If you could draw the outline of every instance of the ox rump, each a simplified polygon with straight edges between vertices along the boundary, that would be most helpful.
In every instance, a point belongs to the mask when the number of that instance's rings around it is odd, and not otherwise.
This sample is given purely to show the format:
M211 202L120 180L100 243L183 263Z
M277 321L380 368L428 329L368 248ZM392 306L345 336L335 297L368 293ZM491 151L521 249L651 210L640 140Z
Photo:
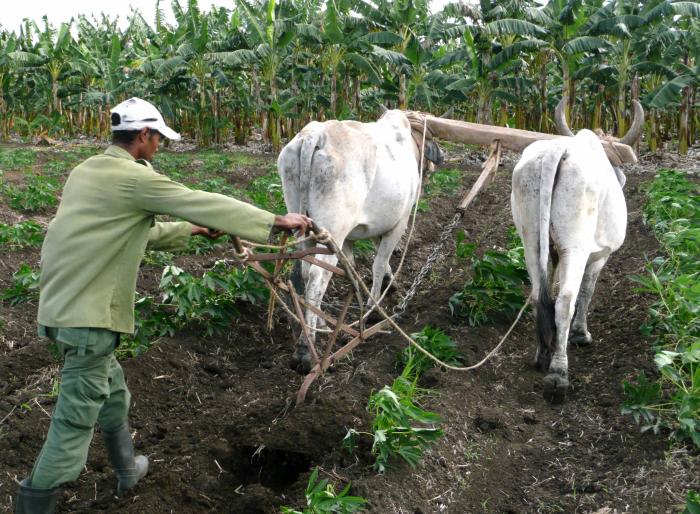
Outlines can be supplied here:
M513 219L524 245L527 269L532 283L532 299L535 306L538 344L535 355L535 365L548 372L544 380L544 397L555 402L564 401L568 387L567 341L579 344L590 343L592 339L587 329L587 311L599 273L610 255L622 245L626 233L627 210L623 193L624 175L611 165L598 137L590 130L582 130L575 137L535 142L526 148L513 173L511 203ZM553 276L557 277L559 284L555 302L550 288ZM553 263L555 269L551 273L549 268Z
M400 110L389 110L376 122L337 121L311 122L284 147L278 159L278 170L281 177L287 211L306 214L313 218L316 224L328 230L346 256L352 260L353 242L360 239L372 239L377 249L373 264L371 296L378 300L384 278L391 278L389 259L405 230L420 187L419 167L422 131L412 128L409 118ZM316 307L320 306L331 276L329 271L303 262L301 271L306 302ZM296 347L293 364L305 372L309 369L311 362L303 330ZM425 158L436 163L442 162L443 155L441 150L428 134L425 144ZM317 315L308 309L304 317L309 328L310 345L314 343L319 321ZM337 261L336 255L318 255L319 259L335 265Z

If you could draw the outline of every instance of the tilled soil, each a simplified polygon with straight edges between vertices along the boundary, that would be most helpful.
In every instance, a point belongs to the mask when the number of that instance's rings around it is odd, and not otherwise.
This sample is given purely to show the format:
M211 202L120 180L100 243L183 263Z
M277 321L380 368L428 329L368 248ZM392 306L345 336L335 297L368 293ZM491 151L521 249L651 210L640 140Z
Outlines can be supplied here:
M290 327L282 316L270 334L265 329L265 307L241 306L241 314L225 337L205 338L196 327L158 342L141 357L122 362L133 397L131 424L138 450L150 457L151 471L130 496L114 497L114 479L99 437L94 438L85 472L67 488L59 512L198 513L206 512L275 513L283 505L303 507L305 486L314 467L340 487L351 481L353 494L368 498L367 512L380 513L678 512L688 487L698 488L698 456L683 446L670 447L664 435L641 434L632 417L620 415L623 380L632 379L642 370L654 375L650 340L639 331L652 299L636 292L630 276L644 272L644 261L659 251L655 240L642 221L643 186L654 174L632 170L626 188L629 213L628 237L623 247L612 256L601 275L588 317L594 345L569 349L571 390L564 405L549 405L542 397L542 374L531 367L535 331L529 315L517 326L502 351L478 371L467 373L428 371L421 383L433 391L422 405L444 417L444 435L414 470L398 461L384 476L373 471L369 444L363 441L353 455L340 448L348 428L366 432L372 420L365 409L370 392L390 383L397 374L396 355L406 344L395 334L380 334L365 343L313 385L305 405L294 409L293 400L303 378L289 367L296 327ZM2 308L4 348L0 351L0 511L11 511L16 480L26 476L42 444L55 400L48 395L59 366L35 335L35 304ZM461 289L469 270L452 258L453 248L447 248L448 256L438 264L400 322L406 331L417 331L427 324L440 327L453 337L469 362L476 362L498 342L510 323L474 328L449 314L448 298ZM481 249L504 247L511 221L509 206L511 159L466 215L463 226L470 240L479 241ZM399 282L399 294L404 292L423 263L457 201L456 196L430 198L428 212L420 214ZM38 250L3 253L0 284L4 288L20 262L38 263ZM194 271L211 262L212 256L179 258L178 265ZM143 269L139 288L154 291L156 270ZM479 171L470 158L459 162L469 186ZM360 257L359 265L367 273L370 261Z

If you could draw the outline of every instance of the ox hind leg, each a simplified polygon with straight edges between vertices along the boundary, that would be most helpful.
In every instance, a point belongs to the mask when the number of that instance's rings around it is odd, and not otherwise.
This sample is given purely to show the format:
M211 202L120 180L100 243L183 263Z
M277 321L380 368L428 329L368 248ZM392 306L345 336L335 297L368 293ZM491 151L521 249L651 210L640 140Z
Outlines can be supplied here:
M588 259L588 253L578 249L572 249L565 252L561 252L558 267L558 275L560 279L560 284L555 306L556 339L555 348L549 366L548 373L544 379L544 397L551 402L559 403L565 400L569 384L568 379L568 367L567 346L570 326L575 311L576 301Z
M369 308L373 306L375 300L379 301L383 288L384 280L391 280L392 274L389 261L393 251L404 234L408 219L400 221L393 229L383 235L378 243L374 243L377 249L372 268L372 277L371 298L368 299L367 306Z
M292 359L292 367L303 373L309 372L312 367L312 359L308 349L308 345L315 345L316 335L316 330L320 328L319 317L309 309L306 309L305 320L309 337L309 341L307 342L303 329L298 339ZM302 269L306 279L305 292L305 299L308 304L318 308L321 308L321 303L332 275L332 272L326 270L318 266L302 263ZM339 259L334 255L317 255L316 258L331 265L336 265Z
M599 274L607 260L608 255L595 258L592 255L587 265L580 288L577 300L569 338L570 342L577 345L589 345L592 341L592 337L587 328L587 314L589 305L593 295Z

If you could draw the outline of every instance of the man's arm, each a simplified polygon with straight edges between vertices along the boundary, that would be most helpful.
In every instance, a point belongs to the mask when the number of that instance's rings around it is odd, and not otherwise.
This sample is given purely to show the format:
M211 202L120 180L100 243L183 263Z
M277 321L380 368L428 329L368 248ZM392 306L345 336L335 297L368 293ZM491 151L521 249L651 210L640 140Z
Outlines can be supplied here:
M137 181L133 193L134 201L139 208L154 214L167 214L187 220L197 225L214 229L259 242L267 241L271 228L275 225L275 215L251 205L223 195L190 189L163 176L156 173L145 172Z
M147 247L148 250L177 251L185 249L188 244L190 236L194 231L194 226L188 222L156 222L149 232Z
M252 241L266 242L273 227L282 230L291 231L298 230L303 234L310 228L312 220L303 214L291 213L283 215L275 215L249 204L223 195L190 189L164 176L153 172L140 177L134 190L134 200L141 209L154 214L167 214L186 219L202 227L211 227L206 233L192 231L210 237L216 237L217 232L230 233Z

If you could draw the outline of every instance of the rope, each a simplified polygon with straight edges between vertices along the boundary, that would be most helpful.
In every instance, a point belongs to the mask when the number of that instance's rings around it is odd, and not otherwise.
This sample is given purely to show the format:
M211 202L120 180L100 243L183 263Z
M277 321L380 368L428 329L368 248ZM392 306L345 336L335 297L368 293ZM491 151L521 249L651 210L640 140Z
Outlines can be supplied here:
M464 367L454 366L444 362L432 354L421 346L415 341L395 322L393 318L398 317L397 313L391 316L383 309L383 307L375 302L375 306L379 312L399 334L419 351L439 365L447 369L455 371L470 371L476 369L481 366L491 358L501 347L519 321L523 313L530 302L528 298L511 326L499 343L483 360L473 366ZM357 271L342 252L339 252L338 257L342 262L347 271L353 274L356 280L360 285L363 291L370 299L374 301L373 297ZM337 242L333 242L337 247Z

